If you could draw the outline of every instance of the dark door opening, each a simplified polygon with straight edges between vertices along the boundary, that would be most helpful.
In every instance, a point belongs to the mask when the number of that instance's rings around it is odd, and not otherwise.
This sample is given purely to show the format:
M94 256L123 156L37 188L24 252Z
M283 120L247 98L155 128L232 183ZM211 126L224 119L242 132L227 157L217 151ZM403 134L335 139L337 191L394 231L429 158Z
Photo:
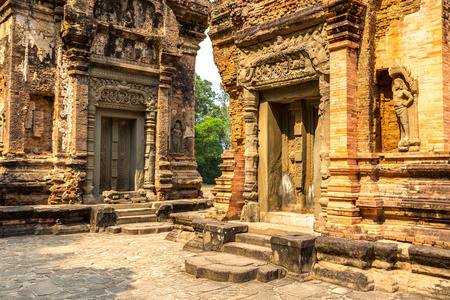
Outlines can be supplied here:
M129 119L125 119L101 117L101 138L100 171L100 193L111 190L120 191L133 191L135 188L135 173L136 169L135 156L131 154L135 151L135 139L133 139L135 120Z

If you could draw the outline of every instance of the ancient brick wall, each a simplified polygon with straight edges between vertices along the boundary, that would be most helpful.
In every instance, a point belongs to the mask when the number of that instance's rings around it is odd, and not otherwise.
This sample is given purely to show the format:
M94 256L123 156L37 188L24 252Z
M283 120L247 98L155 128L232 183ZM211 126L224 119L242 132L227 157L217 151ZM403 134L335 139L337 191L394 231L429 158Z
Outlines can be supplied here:
M271 45L275 39L281 47L287 39L286 33L293 28L282 27L282 23L299 12L318 10L326 17L329 57L329 76L323 76L321 83L324 99L329 95L329 112L321 109L320 113L329 114L329 129L324 127L324 143L330 147L321 150L323 180L320 203L322 208L320 224L315 227L324 234L359 239L388 239L437 246L449 247L444 243L448 233L447 215L449 210L448 197L448 161L450 113L450 58L449 47L450 39L450 2L440 0L324 1L314 7L315 1L277 1L239 2L220 0L214 2L211 17L211 29L215 58L223 79L225 88L231 95L231 105L233 134L239 134L242 145L233 140L233 149L245 148L246 165L244 198L261 203L274 194L260 196L262 188L255 193L257 187L255 166L264 166L255 154L261 155L261 142L255 135L255 117L258 112L258 83L269 92L278 82L273 75L273 86L263 86L264 79L254 77L259 68L266 67L266 76L271 70L261 58L258 63L246 65L252 47L259 48L261 53L274 52ZM408 98L408 104L402 103L405 109L399 109L399 99ZM393 85L396 78L402 79L404 86L398 83L394 94ZM272 64L282 63L282 59L273 56ZM239 86L245 86L244 100ZM409 132L400 129L409 124ZM403 121L399 120L398 115L403 116Z
M444 129L445 149L446 151L450 150L450 33L450 0L442 0L443 34L443 67L444 93L443 91L444 100Z
M2 1L0 25L0 112L5 111L5 121L1 124L4 135L3 152L0 156L2 171L0 178L0 205L63 203L94 203L104 198L99 184L109 166L109 188L121 190L122 199L133 197L139 201L156 200L156 192L161 200L171 197L198 198L202 180L196 169L194 153L194 76L195 56L207 25L207 14L210 3L206 0L131 1L89 0L58 2L48 1L44 3L30 0L24 2ZM101 128L102 118L114 120L110 129ZM181 123L175 135L173 120ZM104 197L114 197L118 194L113 191ZM98 141L109 143L106 147Z
M5 151L10 152L24 152L25 144L26 129L22 122L22 118L26 115L30 106L31 97L27 91L53 96L55 86L56 58L54 39L56 32L55 26L49 16L44 14L34 17L21 15L17 16L13 25L12 48L12 55L11 64L17 67L11 69L11 80L15 83L11 85L10 94L10 106L8 110L15 113L9 115L8 123L10 127L5 129L9 134L9 143L5 146ZM53 123L47 124L47 131L52 132ZM44 18L40 20L35 17ZM32 31L36 32L33 36Z
M422 150L431 150L440 151L444 150L444 123L443 102L444 97L443 84L443 49L442 6L442 1L438 0L422 1L383 1L378 16L378 25L376 35L376 70L386 70L396 63L408 67L412 75L419 79L418 109L419 113L418 118ZM420 91L427 91L426 94Z

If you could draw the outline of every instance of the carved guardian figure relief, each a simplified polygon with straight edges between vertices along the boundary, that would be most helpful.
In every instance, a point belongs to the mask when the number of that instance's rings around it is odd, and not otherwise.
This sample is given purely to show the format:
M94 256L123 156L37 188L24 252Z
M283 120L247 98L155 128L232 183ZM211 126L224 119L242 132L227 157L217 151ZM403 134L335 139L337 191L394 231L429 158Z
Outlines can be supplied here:
M400 131L400 140L398 144L398 149L400 152L415 151L419 150L420 142L418 132L418 122L417 124L418 116L417 106L418 92L418 81L412 77L406 67L398 66L399 65L389 68L389 75L393 80L392 84L393 100L394 109L396 114Z

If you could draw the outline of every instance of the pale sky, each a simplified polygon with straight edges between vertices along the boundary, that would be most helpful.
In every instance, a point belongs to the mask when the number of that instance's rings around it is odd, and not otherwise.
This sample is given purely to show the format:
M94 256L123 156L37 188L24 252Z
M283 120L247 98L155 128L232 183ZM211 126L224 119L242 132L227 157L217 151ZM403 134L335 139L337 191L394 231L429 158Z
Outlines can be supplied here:
M218 70L213 60L213 53L212 44L208 35L207 37L200 45L201 48L198 52L196 62L196 73L203 79L205 79L213 83L213 90L218 93L220 90L221 78L219 74ZM208 28L207 32L210 30Z

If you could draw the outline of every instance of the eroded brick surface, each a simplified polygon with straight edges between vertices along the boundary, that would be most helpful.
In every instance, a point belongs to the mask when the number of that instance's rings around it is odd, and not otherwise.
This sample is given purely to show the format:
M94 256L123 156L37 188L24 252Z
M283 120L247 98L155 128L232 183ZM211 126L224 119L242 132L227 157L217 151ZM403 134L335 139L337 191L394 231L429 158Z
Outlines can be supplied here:
M0 28L0 88L1 150L0 205L16 205L74 203L116 202L135 202L199 197L201 178L196 169L194 154L194 66L198 45L205 36L209 1L130 1L86 0L64 2L2 1Z

